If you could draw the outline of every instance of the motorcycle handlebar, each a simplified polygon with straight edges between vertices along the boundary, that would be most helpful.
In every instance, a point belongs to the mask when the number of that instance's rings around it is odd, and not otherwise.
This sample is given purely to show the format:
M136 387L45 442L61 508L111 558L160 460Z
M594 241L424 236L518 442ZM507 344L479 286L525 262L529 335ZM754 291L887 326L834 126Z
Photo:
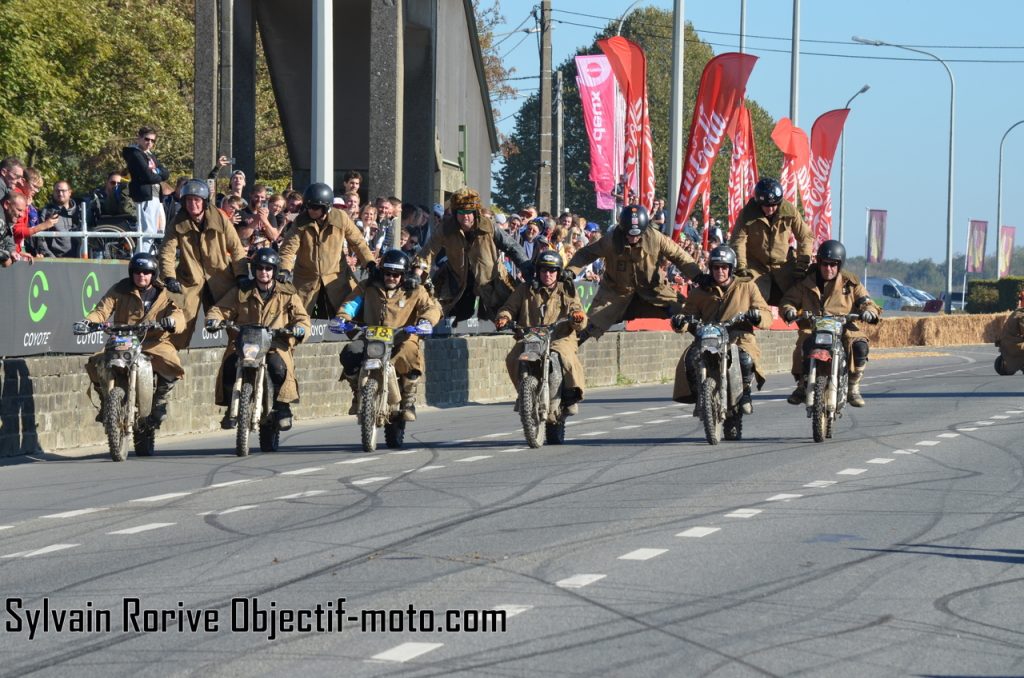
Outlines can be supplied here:
M218 327L211 329L209 327L207 331L217 333L223 330L239 330L246 327L253 327L265 329L271 332L274 337L287 337L294 336L294 332L291 328L287 327L272 329L257 323L239 324L229 321L221 323Z

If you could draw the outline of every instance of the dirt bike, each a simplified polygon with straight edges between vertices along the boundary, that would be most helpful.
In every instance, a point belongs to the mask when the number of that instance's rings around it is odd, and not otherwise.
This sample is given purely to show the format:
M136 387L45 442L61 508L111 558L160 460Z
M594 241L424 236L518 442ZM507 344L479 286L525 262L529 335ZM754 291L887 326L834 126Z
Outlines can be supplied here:
M361 442L364 452L376 451L378 428L384 428L386 446L390 449L399 449L403 446L406 423L400 408L402 396L397 373L390 359L394 349L396 333L428 335L433 331L412 325L397 329L380 326L360 325L332 320L328 329L333 333L342 335L357 329L356 338L364 338L365 346L357 381L358 403L357 418L360 424Z
M687 318L689 332L694 336L695 349L699 352L696 361L697 372L695 382L697 402L707 442L712 445L717 445L723 437L727 440L740 440L742 436L742 411L739 402L743 394L743 384L737 344L730 342L729 328L746 319L746 314L742 313L728 320L719 322L704 322L693 316Z
M225 323L222 328L236 331L235 344L238 357L235 379L228 410L229 414L236 422L235 452L239 456L247 456L249 452L249 434L258 429L260 450L266 452L279 450L280 430L274 409L274 389L267 367L267 356L272 346L273 338L294 336L290 328L271 329L259 324L245 324Z
M149 356L143 354L142 345L146 333L159 325L147 322L140 324L109 325L102 323L87 323L90 331L102 331L109 336L104 349L101 372L106 384L103 396L102 418L111 459L116 462L123 462L127 456L126 441L130 432L137 456L152 456L155 445L155 429L147 422L152 409L154 390L154 374Z
M550 349L555 328L569 321L562 319L551 325L536 327L524 327L512 322L508 327L513 330L517 340L523 341L523 350L519 357L518 392L519 413L526 441L531 448L538 448L545 444L563 444L565 439L566 409L562 404L563 372L561 356ZM542 441L541 430L542 423L544 427L544 436Z
M819 443L831 437L834 421L842 416L842 410L847 401L848 375L848 360L842 339L850 322L860 319L860 313L835 316L825 314L813 315L805 313L804 317L810 324L813 333L804 346L804 384L807 415L812 421L812 432L814 441Z

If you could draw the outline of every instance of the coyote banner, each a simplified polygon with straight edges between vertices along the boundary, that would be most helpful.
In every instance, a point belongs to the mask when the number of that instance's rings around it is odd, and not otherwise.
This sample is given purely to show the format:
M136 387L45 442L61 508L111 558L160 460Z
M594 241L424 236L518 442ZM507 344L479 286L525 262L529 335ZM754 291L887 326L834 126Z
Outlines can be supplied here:
M885 238L886 234L887 210L868 209L868 215L867 238L867 263L880 263L883 259Z
M987 233L987 221L977 220L970 220L969 225L968 243L966 257L966 272L971 273L983 273Z

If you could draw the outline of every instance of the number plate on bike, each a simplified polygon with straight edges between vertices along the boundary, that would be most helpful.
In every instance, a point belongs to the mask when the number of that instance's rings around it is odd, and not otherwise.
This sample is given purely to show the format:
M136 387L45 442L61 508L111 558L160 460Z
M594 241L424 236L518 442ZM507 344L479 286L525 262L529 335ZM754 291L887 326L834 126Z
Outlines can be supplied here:
M721 337L723 333L722 329L720 327L713 325L703 325L698 331L697 338L704 339L708 339Z
M366 329L366 339L373 339L381 341L391 341L393 338L393 329L391 328L379 326L371 326Z
M833 318L820 318L815 321L815 330L830 332L838 335L842 333L843 323L840 321Z
M131 350L135 344L136 338L132 336L115 336L112 341L114 350L119 351L124 351Z

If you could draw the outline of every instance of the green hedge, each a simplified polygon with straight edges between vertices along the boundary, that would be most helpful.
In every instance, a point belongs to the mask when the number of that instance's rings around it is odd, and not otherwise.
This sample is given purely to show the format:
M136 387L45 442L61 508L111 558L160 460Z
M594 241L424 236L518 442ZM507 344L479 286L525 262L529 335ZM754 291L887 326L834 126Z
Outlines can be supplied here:
M1024 277L1006 277L998 280L969 280L967 284L966 311L974 314L989 313L996 313L1016 309L1019 304L1018 300L1020 292L1024 289Z

